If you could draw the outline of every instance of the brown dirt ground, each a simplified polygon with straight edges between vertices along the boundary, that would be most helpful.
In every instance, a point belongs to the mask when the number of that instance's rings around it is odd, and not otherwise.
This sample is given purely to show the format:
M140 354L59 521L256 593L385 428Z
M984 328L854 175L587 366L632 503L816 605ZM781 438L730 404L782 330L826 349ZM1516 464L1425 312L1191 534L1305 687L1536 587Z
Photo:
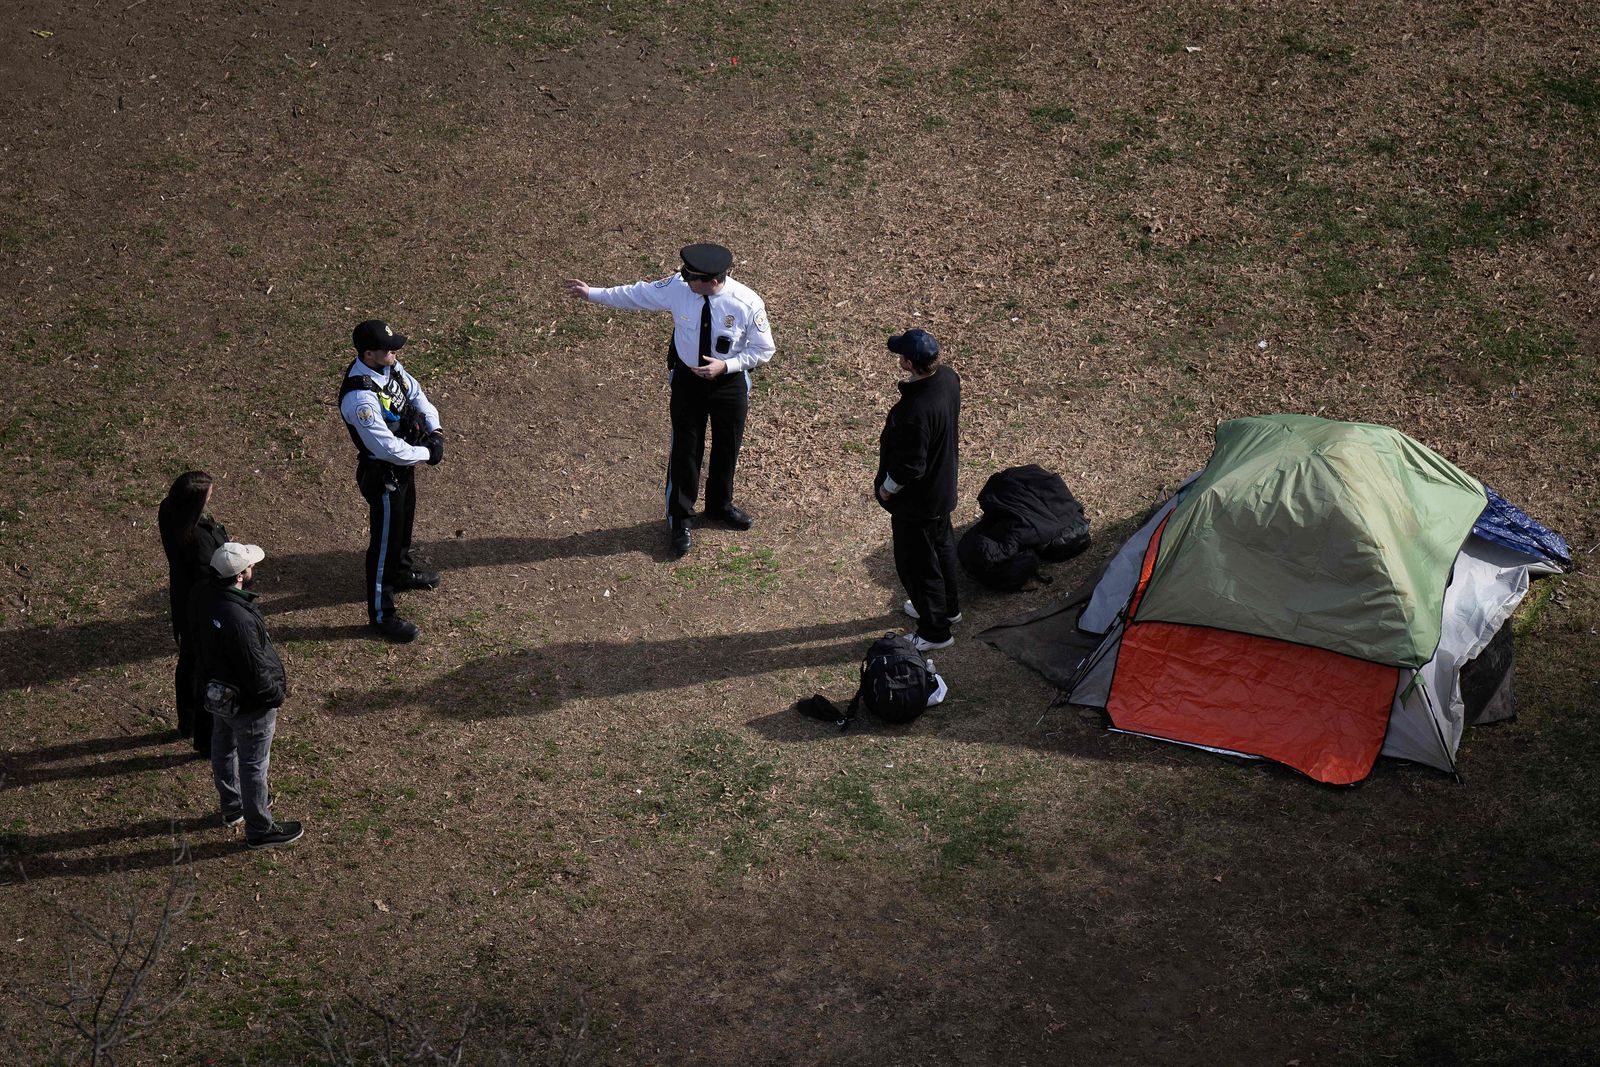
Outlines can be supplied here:
M1462 765L1473 787L1383 764L1361 791L1328 795L1292 777L1100 732L982 643L964 640L941 658L954 698L913 728L833 736L785 710L798 696L847 692L867 638L896 624L884 516L865 499L893 371L881 338L910 322L942 338L965 382L963 522L987 473L1019 461L1060 470L1091 511L1100 544L1053 585L1010 597L970 590L966 633L1047 602L1105 554L1135 514L1206 458L1215 420L1274 409L1395 424L1504 491L1587 553L1596 525L1593 129L1526 122L1528 73L1592 70L1596 21L1580 4L665 4L607 32L552 4L567 37L527 48L496 28L536 4L58 3L18 0L0 37L0 827L29 882L0 886L0 970L48 985L68 923L48 903L109 915L164 880L181 833L200 887L176 956L198 975L186 1007L130 1052L133 1063L289 1049L308 1004L352 992L435 1011L583 1000L603 1062L1334 1063L1375 1054L1357 995L1334 1004L1283 984L1284 958L1319 959L1328 940L1383 941L1396 927L1369 909L1387 862L1503 792L1544 720L1467 740ZM170 651L154 505L190 466L218 477L215 511L235 536L264 545L263 602L295 687L273 758L282 817L304 817L308 839L284 855L249 855L213 822L210 782L169 738ZM663 554L659 483L667 433L658 318L610 314L559 292L569 275L601 284L670 270L677 246L724 238L768 302L780 355L761 373L739 472L751 533L698 533L694 556L674 567ZM351 323L377 314L415 338L405 352L449 426L449 458L419 477L418 546L447 576L440 591L407 595L426 637L390 648L364 638L358 594L364 515L333 399ZM1402 299L1369 286L1321 298L1303 285L1331 250L1408 258L1359 227L1365 202L1460 202L1498 196L1505 168L1538 171L1534 239L1456 245L1444 297L1399 262L1370 268L1410 286ZM1571 578L1543 638L1552 654L1586 646L1595 623L1587 576ZM1526 364L1508 379L1483 345L1566 330L1565 359ZM1508 1025L1579 1032L1593 1006L1562 1016L1563 984ZM866 781L905 833L826 801L840 782ZM1306 184L1357 189L1364 199L1286 215L1280 199ZM980 826L940 820L921 788L975 799ZM942 859L962 834L1000 826L966 859Z

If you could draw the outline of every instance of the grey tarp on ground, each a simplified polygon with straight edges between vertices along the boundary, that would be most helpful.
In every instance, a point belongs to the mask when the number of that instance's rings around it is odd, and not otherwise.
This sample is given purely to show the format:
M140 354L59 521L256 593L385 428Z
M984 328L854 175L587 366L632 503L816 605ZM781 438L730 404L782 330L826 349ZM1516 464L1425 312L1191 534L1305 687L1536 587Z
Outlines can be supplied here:
M1100 644L1101 636L1085 633L1077 627L1080 613L1105 571L1104 565L1083 582L1066 600L990 627L977 635L979 640L985 641L1015 660L1036 671L1058 688L1065 689L1071 687L1078 664Z

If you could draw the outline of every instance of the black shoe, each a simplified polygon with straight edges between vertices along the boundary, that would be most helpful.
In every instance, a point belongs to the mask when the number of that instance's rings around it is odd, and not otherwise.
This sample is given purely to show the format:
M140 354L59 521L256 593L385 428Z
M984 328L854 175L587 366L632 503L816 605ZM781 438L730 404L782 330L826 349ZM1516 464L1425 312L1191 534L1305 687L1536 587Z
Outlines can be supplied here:
M670 551L674 558L680 558L688 552L691 546L691 525L688 519L680 519L672 522L671 528Z
M417 626L402 618L391 615L381 621L370 624L383 636L398 643L409 643L418 636L419 630Z
M395 591L416 590L430 590L436 588L440 583L440 575L434 572L414 571L410 573L398 576L389 586Z
M720 509L707 512L707 517L721 522L734 529L741 530L749 530L753 524L752 516L731 503Z
M274 822L267 833L255 838L246 837L247 846L252 850L269 849L292 845L303 836L304 830L302 823L296 821L283 823Z
M237 807L222 807L222 814L226 828L233 828L243 824L245 820L243 806ZM267 807L269 812L276 798L270 794L267 800Z

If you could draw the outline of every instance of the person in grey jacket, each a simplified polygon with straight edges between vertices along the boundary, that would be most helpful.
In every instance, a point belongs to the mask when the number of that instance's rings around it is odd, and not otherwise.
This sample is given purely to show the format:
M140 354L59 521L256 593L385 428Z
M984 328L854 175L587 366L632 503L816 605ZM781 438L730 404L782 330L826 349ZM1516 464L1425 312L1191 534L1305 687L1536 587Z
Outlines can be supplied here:
M255 565L265 558L260 546L228 542L216 549L209 562L221 581L196 623L200 675L207 707L215 716L211 754L213 775L227 827L244 824L246 843L254 850L291 845L303 835L300 822L277 823L271 816L267 776L278 711L288 694L284 667L272 645L249 584L253 581Z

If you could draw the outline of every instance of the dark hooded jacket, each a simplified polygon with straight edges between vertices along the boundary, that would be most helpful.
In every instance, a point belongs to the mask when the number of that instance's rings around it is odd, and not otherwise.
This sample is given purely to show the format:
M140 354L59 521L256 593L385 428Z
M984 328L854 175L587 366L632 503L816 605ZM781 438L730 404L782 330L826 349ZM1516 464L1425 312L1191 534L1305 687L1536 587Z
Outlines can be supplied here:
M217 585L209 600L203 600L194 628L199 650L199 675L202 685L210 679L225 682L239 689L240 714L250 715L280 706L288 695L284 668L270 641L263 619L255 604L255 594L229 585Z

